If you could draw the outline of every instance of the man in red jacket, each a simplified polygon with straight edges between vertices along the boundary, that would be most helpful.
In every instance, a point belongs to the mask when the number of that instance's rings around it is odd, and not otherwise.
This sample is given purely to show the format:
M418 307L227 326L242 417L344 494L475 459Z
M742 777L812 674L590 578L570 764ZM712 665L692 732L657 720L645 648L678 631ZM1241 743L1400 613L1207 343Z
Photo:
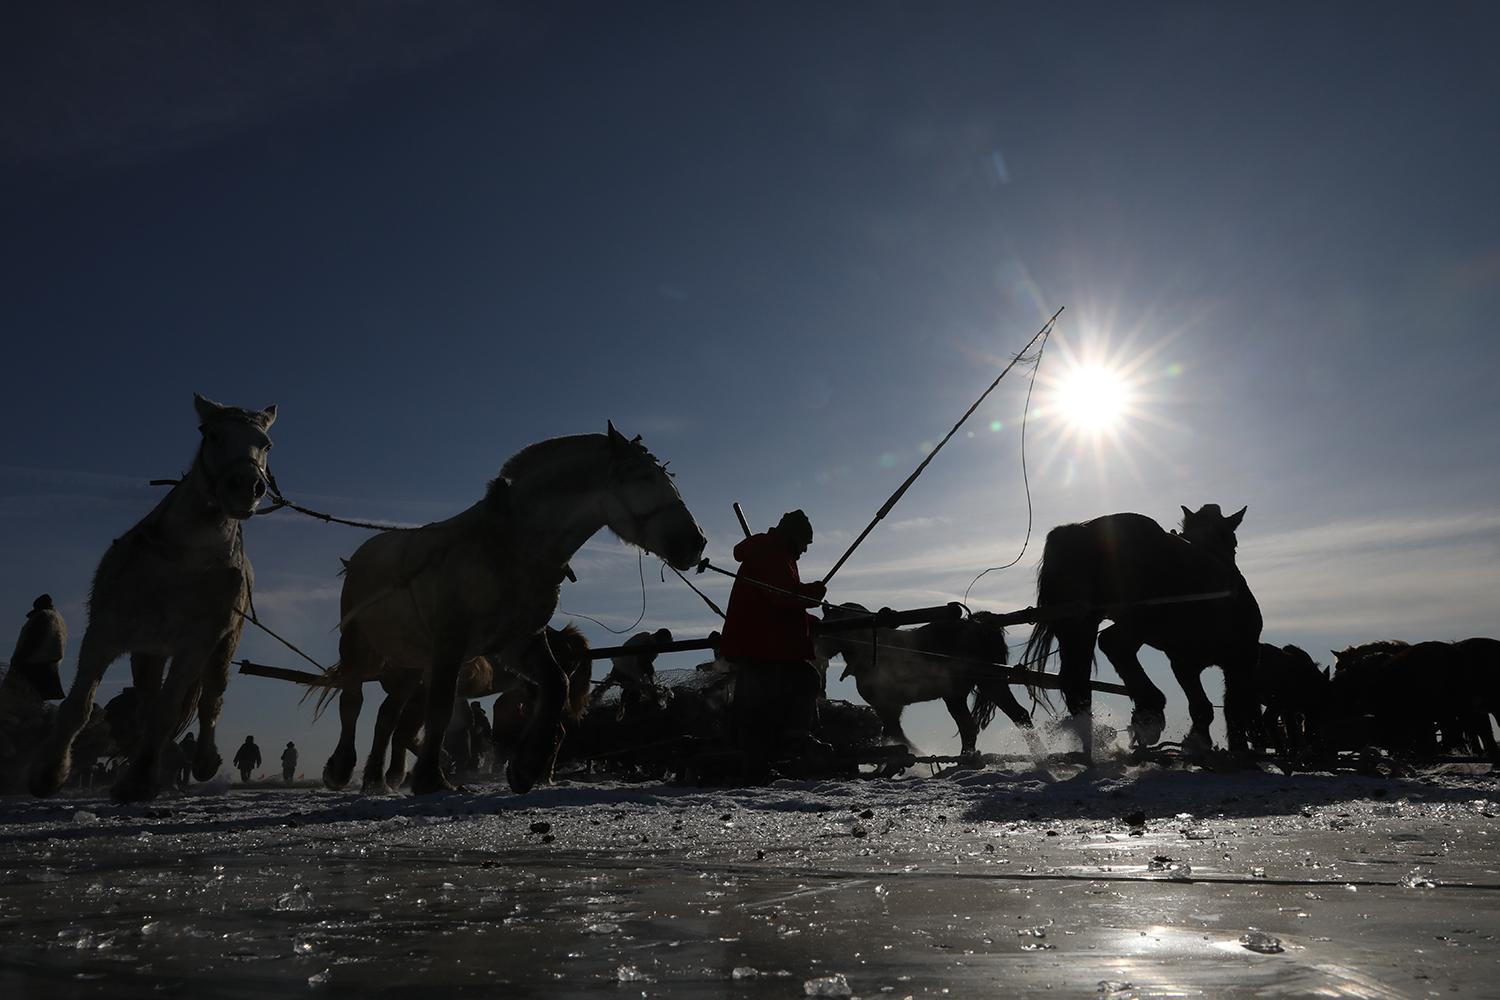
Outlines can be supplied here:
M816 700L823 682L814 665L808 608L818 606L827 591L822 582L801 583L796 562L812 543L812 527L804 511L785 513L775 527L742 540L732 552L741 567L732 589L719 651L735 668L735 693L730 720L738 748L745 757L745 777L748 783L763 784L770 778L770 762L783 744L798 740L808 743L816 717Z

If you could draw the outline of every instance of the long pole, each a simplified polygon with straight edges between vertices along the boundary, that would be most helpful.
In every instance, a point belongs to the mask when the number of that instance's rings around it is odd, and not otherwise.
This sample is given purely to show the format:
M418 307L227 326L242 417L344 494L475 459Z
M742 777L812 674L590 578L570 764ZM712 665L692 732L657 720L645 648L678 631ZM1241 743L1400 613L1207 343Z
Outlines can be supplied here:
M1057 311L967 410L953 427L884 504L869 523L824 577L822 582L826 585L857 548L876 526L891 510L939 452L1012 368L1023 358L1035 342L1049 332L1065 307L1060 307Z

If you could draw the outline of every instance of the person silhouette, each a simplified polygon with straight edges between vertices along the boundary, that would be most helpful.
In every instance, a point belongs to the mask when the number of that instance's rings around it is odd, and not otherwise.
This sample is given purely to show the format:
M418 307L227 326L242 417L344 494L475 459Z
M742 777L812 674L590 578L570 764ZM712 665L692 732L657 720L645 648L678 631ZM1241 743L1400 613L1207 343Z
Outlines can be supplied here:
M245 741L239 748L233 760L233 764L240 772L243 782L248 783L252 771L261 765L262 760L259 747L255 744L253 736L247 736Z

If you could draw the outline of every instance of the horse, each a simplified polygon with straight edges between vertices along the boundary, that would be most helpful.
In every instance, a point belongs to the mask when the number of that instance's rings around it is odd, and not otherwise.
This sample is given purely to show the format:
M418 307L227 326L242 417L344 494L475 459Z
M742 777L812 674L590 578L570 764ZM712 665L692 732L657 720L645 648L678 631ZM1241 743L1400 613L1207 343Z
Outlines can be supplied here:
M1500 748L1497 744L1491 726L1491 717L1500 724L1500 640L1484 637L1475 637L1453 643L1459 655L1465 684L1472 697L1478 738L1483 749L1493 757L1500 757Z
M679 571L695 566L707 540L679 495L666 468L636 439L628 440L609 423L605 434L584 434L551 439L528 446L508 460L477 503L451 518L418 528L381 532L362 544L348 561L342 593L339 649L341 738L324 769L325 784L341 788L355 766L354 727L362 702L361 684L393 667L424 676L428 692L423 722L426 731L411 782L416 795L453 789L440 764L442 737L449 724L461 666L477 656L493 656L537 685L538 705L507 774L511 789L522 794L549 770L563 734L561 716L570 685L542 633L558 605L559 589L573 554L599 529L607 526L621 539L659 556Z
M1153 519L1136 513L1116 513L1049 531L1038 571L1037 611L1044 613L1025 649L1025 661L1042 665L1055 643L1061 655L1060 678L1067 708L1080 733L1084 758L1092 760L1091 690L1088 679L1096 641L1130 691L1132 739L1139 748L1155 744L1165 725L1165 696L1150 680L1136 657L1142 644L1164 652L1188 700L1192 724L1183 746L1194 754L1210 749L1213 707L1202 687L1201 671L1211 664L1221 666L1225 681L1225 711L1231 752L1244 753L1258 714L1253 691L1253 670L1258 658L1262 619L1258 604L1235 564L1236 533L1247 507L1225 518L1217 504L1207 504L1195 512L1182 507L1181 533L1164 531ZM1183 602L1172 599L1219 593L1227 596ZM1100 633L1099 626L1106 617L1114 623Z
M1320 669L1307 652L1294 645L1277 646L1262 642L1254 675L1258 706L1262 707L1261 732L1266 742L1284 757L1305 755L1314 743L1329 709L1330 676L1327 669Z
M224 406L194 394L202 438L188 472L144 518L109 546L94 575L76 676L29 774L29 787L38 797L54 793L69 777L72 743L89 718L94 695L108 666L121 655L130 654L133 683L139 697L141 735L111 795L124 803L153 798L160 789L158 762L164 749L198 713L199 739L192 772L200 781L213 777L222 762L215 746L215 729L253 586L253 572L243 547L242 524L252 516L268 488L269 429L277 417L275 405L257 411Z
M1329 650L1334 658L1333 671L1336 676L1347 670L1356 668L1367 662L1385 659L1408 648L1410 644L1400 640L1379 640L1361 644L1349 646L1342 650Z
M1495 754L1496 747L1489 716L1496 709L1493 690L1486 687L1482 665L1488 640L1466 640L1460 644L1441 641L1393 644L1353 657L1343 656L1344 666L1334 675L1331 687L1334 716L1346 731L1355 720L1369 719L1374 728L1360 735L1360 742L1419 756L1431 756L1440 751L1482 751Z
M814 640L817 656L828 659L841 654L846 665L840 679L853 676L860 696L878 714L885 736L909 747L913 745L899 723L906 705L941 699L958 727L963 755L975 754L978 733L988 725L999 707L1036 747L1031 716L1010 691L1008 678L993 671L991 665L1005 665L1008 655L1004 629L995 615L979 611L963 621L930 623L914 629L873 628L870 632L859 631L822 633ZM826 610L826 621L870 613L858 604L848 603Z
M362 791L367 794L399 789L405 779L407 770L406 752L419 750L418 736L427 712L426 675L387 664L377 679L386 695L379 708L362 779ZM587 707L588 679L592 664L586 639L573 625L560 629L546 628L546 639L569 680L568 713L576 722ZM479 656L464 663L457 682L455 704L467 707L469 700L521 690L526 682L493 657ZM347 689L351 681L344 676L342 664L336 664L324 674L325 687L318 703L319 711L330 697ZM467 734L470 716L466 711L454 711L445 739L460 733ZM348 729L354 721L341 713L340 744L355 737ZM538 635L532 643L544 641Z

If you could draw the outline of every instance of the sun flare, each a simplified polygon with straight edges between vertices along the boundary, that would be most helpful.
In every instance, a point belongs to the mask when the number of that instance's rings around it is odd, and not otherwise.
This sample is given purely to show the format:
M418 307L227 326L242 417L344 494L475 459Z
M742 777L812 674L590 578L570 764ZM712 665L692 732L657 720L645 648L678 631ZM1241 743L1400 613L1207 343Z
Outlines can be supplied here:
M1062 418L1078 431L1093 433L1104 433L1115 429L1130 407L1130 394L1128 381L1120 371L1100 366L1077 367L1065 375L1056 388L1053 404Z

